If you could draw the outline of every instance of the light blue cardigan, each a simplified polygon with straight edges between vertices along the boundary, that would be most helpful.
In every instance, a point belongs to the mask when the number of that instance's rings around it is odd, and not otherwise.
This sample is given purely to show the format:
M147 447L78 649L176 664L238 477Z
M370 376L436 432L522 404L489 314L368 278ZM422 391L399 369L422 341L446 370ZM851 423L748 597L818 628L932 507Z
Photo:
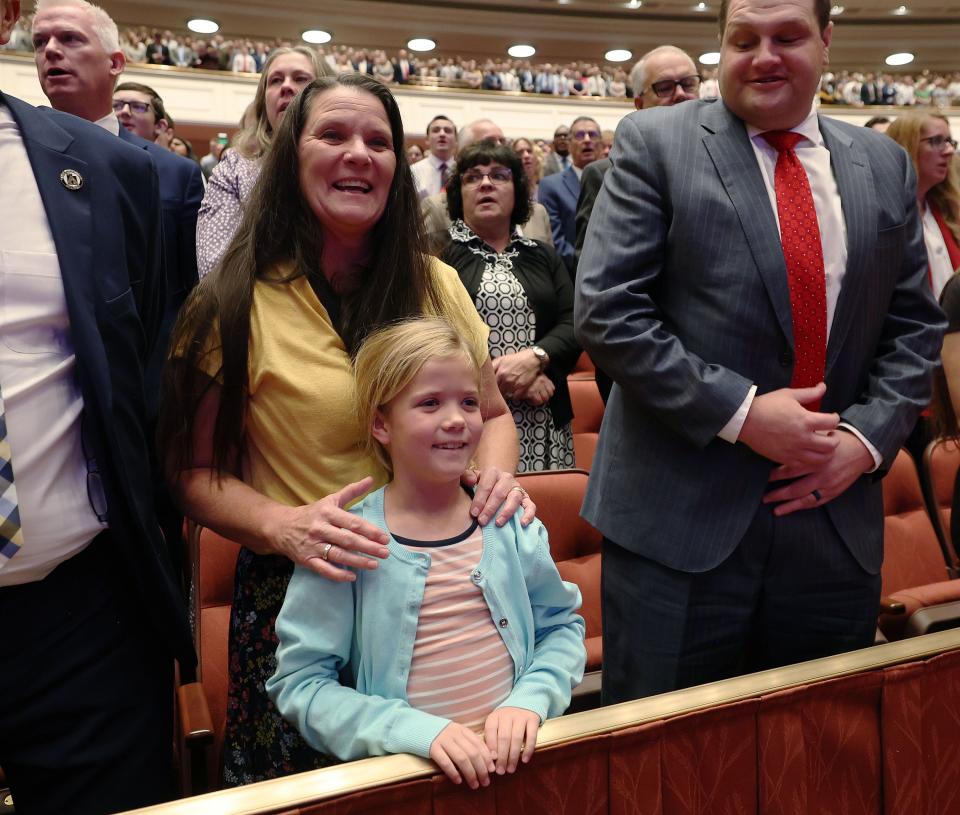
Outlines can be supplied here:
M313 748L345 760L402 752L428 757L431 743L450 721L415 709L408 704L406 690L419 614L430 557L404 548L390 537L388 558L375 570L358 572L356 583L334 583L299 565L294 571L276 626L279 642L276 671L265 687L282 715L293 723ZM585 664L584 621L576 612L582 598L576 585L562 581L550 555L546 530L538 520L523 529L518 514L500 529L491 523L483 528L483 554L471 578L480 587L514 663L516 684L502 705L534 710L542 720L561 714L569 704L572 689L581 681ZM350 510L386 531L382 487ZM339 684L339 673L349 666L357 690Z

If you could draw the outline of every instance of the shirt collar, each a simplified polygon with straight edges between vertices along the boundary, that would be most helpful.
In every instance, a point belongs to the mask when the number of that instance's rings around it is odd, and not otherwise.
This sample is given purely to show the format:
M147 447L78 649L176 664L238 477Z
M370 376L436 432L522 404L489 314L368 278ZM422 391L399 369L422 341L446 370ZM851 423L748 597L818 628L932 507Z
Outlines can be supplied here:
M455 160L453 156L447 159L441 159L432 154L426 159L431 163L434 168L438 170L442 164L451 169Z
M824 144L819 125L816 105L814 104L804 120L789 130L803 136L815 146L823 146ZM765 139L759 138L765 131L757 128L750 124L746 124L747 132L750 139L756 144L763 146L769 146Z
M115 113L111 111L111 112L94 123L104 129L116 136L119 136L120 123L118 118Z

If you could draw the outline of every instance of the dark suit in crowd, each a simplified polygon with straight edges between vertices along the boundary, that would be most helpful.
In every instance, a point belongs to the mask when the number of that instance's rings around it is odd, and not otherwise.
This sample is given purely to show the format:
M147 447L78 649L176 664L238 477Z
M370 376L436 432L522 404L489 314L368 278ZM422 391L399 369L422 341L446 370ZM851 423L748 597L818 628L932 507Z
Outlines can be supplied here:
M538 191L538 199L545 207L550 218L553 235L553 242L572 277L575 267L575 258L574 253L576 237L575 219L580 189L580 181L572 166L559 173L547 176L541 180Z
M153 804L172 795L172 687L174 658L188 669L195 660L181 587L154 513L151 452L143 374L163 318L164 282L161 264L161 210L157 176L151 158L90 123L46 108L38 109L12 97L0 95L16 121L51 231L63 285L78 389L83 401L82 437L87 466L87 492L103 528L90 544L41 579L0 587L0 617L5 621L0 692L0 762L10 783L18 812L97 815Z

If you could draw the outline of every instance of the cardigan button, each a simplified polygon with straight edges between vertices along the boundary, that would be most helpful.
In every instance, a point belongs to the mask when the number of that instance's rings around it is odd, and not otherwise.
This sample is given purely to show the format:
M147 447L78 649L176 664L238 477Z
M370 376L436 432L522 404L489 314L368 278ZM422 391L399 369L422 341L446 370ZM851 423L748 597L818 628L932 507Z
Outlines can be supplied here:
M508 620L505 618L501 618L499 621L499 627L504 628L508 627Z
M478 583L482 578L482 574L481 570L477 569L471 575L473 582Z

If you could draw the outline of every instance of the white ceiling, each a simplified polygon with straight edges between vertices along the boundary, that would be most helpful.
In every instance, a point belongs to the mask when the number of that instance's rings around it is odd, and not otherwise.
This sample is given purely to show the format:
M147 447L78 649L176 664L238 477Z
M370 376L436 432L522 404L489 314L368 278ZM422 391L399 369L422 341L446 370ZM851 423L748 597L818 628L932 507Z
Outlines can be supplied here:
M642 8L627 8L625 0L432 0L270 0L163 0L103 0L102 5L121 25L138 23L162 28L183 29L188 18L200 16L216 19L225 35L298 40L301 30L320 27L333 33L333 44L361 45L396 52L411 36L429 36L438 43L437 56L504 57L508 45L527 41L539 49L535 61L601 60L608 48L629 48L636 57L654 46L671 42L695 55L717 48L716 11L719 0L707 0L708 11L696 12L692 0L643 0ZM907 70L960 70L960 3L941 0L903 0L910 12L900 17L891 13L901 0L873 2L854 0L836 20L831 57L835 68L879 68L885 56L896 51L913 51L918 59Z

